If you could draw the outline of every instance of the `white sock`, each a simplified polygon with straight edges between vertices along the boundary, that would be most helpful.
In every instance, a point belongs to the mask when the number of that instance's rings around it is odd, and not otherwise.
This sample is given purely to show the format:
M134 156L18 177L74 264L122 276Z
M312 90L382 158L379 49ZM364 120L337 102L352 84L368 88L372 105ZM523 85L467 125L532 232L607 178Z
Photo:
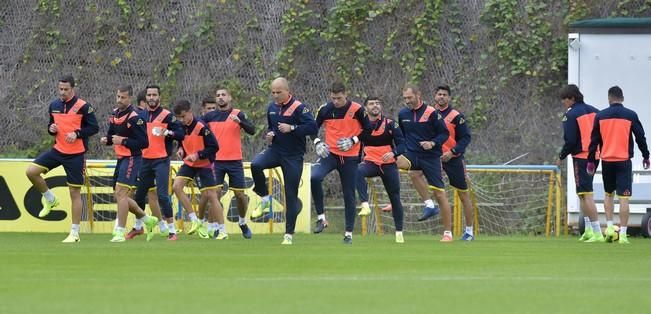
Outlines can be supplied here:
M245 225L246 223L246 218L244 217L239 217L238 223L241 227L241 225Z
M55 196L52 192L52 191L48 189L46 192L42 193L42 194L47 201L50 202L54 202L55 198Z
M452 236L452 232L450 231L444 231L444 236L447 235Z
M402 235L404 233L401 231L397 231L395 232L396 236Z
M593 232L596 233L601 233L600 224L598 220L597 221L591 222L590 223L592 227Z
M208 233L210 234L212 233L217 229L215 225L217 224L214 223L208 223L207 228Z
M135 224L133 228L137 230L142 230L143 228L144 223L143 220L145 217L144 217L135 220Z
M165 221L163 220L162 220L158 222L160 232L164 232L167 231L167 225Z
M366 208L370 207L368 202L362 202L361 205L361 207L368 207Z
M192 222L196 222L199 221L195 212L193 212L188 215Z
M584 221L584 226L588 226L590 223L590 218L586 216L583 217Z
M466 226L465 229L465 233L466 233L472 236L473 234L473 226Z
M352 239L352 232L346 231L345 234L345 236L351 237Z
M263 202L267 202L271 201L271 196L269 195L265 195L267 196L262 196L261 198Z
M430 208L434 208L435 206L434 201L433 203L432 199L428 199L424 201L426 207Z
M78 224L72 224L71 227L71 233L75 233L78 234L80 229L80 225Z
M217 227L220 232L220 233L224 233L224 234L228 233L226 231L225 224L220 224L216 223Z
M319 214L317 217L318 220L322 220L324 221L326 220L325 215L326 214Z
M125 228L123 227L116 227L115 230L117 233L121 233L124 234L125 230Z
M170 234L176 234L176 230L175 225L174 223L168 223L168 229Z
M207 219L205 216L204 218L200 219L200 221L202 224L206 223Z
M286 233L284 236L290 238L288 239L292 239L293 238L292 234L290 234Z
M627 228L627 226L621 226L620 229L619 234L620 232L620 236L622 235L626 236Z
M612 220L608 220L607 223L607 227L612 227L614 225Z

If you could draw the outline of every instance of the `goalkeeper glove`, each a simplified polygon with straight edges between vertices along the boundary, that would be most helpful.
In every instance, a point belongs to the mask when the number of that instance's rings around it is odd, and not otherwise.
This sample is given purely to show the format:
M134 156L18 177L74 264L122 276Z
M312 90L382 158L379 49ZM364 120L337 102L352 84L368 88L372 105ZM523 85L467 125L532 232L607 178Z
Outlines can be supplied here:
M316 138L314 141L315 149L316 154L321 158L325 158L328 157L329 153L329 148L327 144L319 139L320 138Z
M349 151L352 147L353 145L358 143L359 139L355 136L348 138L341 138L337 141L337 145L338 149L344 152Z
M595 163L592 161L588 161L587 163L586 170L589 175L594 175L596 168Z
M173 132L167 129L166 129L159 127L155 127L153 128L152 129L152 134L155 136L173 136Z
M643 162L643 169L649 169L650 165L650 161L647 157L647 159L644 159Z

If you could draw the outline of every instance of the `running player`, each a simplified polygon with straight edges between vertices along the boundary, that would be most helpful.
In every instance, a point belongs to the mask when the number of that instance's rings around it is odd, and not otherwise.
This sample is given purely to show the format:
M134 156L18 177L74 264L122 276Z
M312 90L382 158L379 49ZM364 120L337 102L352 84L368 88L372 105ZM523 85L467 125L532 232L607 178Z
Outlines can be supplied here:
M405 137L406 145L406 153L398 157L397 164L400 169L411 170L422 170L429 186L441 209L444 232L441 242L449 242L453 241L452 231L451 211L442 179L442 167L441 163L442 147L449 137L449 132L442 117L434 108L423 103L419 88L412 84L407 84L403 89L403 98L407 107L400 110L398 117L399 125Z
M132 190L136 188L137 179L142 162L142 149L148 148L148 142L145 123L141 116L136 112L135 106L131 105L132 91L131 86L120 86L117 91L116 98L117 106L111 117L108 131L105 137L100 138L101 143L107 145L113 145L115 153L118 158L113 178L114 194L118 209L117 221L111 242L125 242L125 228L127 217L130 210L138 218L143 220L148 232L153 234L153 229L158 221L157 217L148 216L131 197Z
M81 188L84 183L85 161L85 153L88 148L88 138L98 132L99 128L94 112L94 108L75 94L75 81L72 75L65 75L58 80L58 88L59 98L51 102L48 110L49 114L48 133L55 137L55 143L52 149L38 156L26 170L26 175L33 185L43 196L43 208L37 215L42 218L47 216L51 210L59 205L59 200L48 187L46 182L41 175L59 166L64 167L71 200L71 215L72 223L70 233L62 242L67 243L75 243L80 241L79 233L82 209Z
M319 108L316 119L317 127L324 127L325 141L318 138L314 139L315 149L319 158L311 169L311 188L318 219L314 233L321 233L328 225L325 213L322 182L329 173L336 169L339 173L345 208L345 231L343 243L352 245L352 234L355 218L355 180L359 159L360 147L359 136L363 130L368 129L368 121L361 105L348 99L345 87L342 83L334 82L330 89L330 101Z
M141 113L146 125L149 146L142 151L143 160L139 176L139 183L135 195L135 200L142 209L146 206L145 197L148 198L151 211L159 220L159 229L161 234L171 241L177 240L176 230L173 219L173 211L169 194L170 166L175 140L179 142L183 140L185 133L181 125L172 113L160 105L160 87L156 85L150 85L145 88L146 107ZM134 228L126 235L126 239L131 239L136 236L143 233L143 222L137 218ZM147 234L148 238L152 238L153 234Z
M219 148L216 140L209 127L194 117L190 102L184 99L180 99L175 102L173 111L177 119L181 121L185 131L185 136L181 143L182 147L179 150L179 156L183 158L184 163L179 170L173 184L173 189L184 209L188 212L193 224L188 234L192 234L199 229L200 223L192 207L189 199L183 189L190 180L194 180L201 193L201 198L206 198L210 202L209 213L209 230L213 238L220 240L228 239L228 235L224 226L224 219L223 210L216 193L217 186L213 168L214 157Z
M251 171L255 183L254 192L262 198L261 208L271 207L272 200L268 190L267 181L264 170L280 166L282 170L285 193L286 228L282 243L284 245L292 245L295 226L298 213L298 189L303 167L303 157L305 153L306 136L314 136L317 132L316 124L307 106L303 104L290 94L289 83L285 78L280 77L273 80L271 84L271 91L273 102L268 106L267 113L268 128L265 137L269 147L258 154L251 163Z
M364 161L359 164L357 172L357 188L359 196L362 202L360 216L369 215L371 211L368 202L368 196L366 178L380 176L390 199L395 226L395 242L404 244L403 227L403 207L400 198L400 180L399 173L396 163L396 157L405 152L404 138L401 131L396 122L382 115L382 103L378 97L367 97L364 102L364 107L370 123L370 128L362 132L360 139L363 145Z
M206 113L203 117L203 121L207 123L212 131L221 147L217 152L214 165L214 170L216 178L217 190L217 196L221 199L225 176L227 174L229 178L228 188L234 191L238 209L239 219L238 224L242 232L244 238L249 239L252 237L252 233L246 222L246 214L248 206L248 199L244 192L246 188L242 158L241 129L250 135L255 134L255 128L252 123L248 120L245 113L238 109L234 109L232 105L232 98L228 89L219 86L216 91L216 101L218 106L217 110Z

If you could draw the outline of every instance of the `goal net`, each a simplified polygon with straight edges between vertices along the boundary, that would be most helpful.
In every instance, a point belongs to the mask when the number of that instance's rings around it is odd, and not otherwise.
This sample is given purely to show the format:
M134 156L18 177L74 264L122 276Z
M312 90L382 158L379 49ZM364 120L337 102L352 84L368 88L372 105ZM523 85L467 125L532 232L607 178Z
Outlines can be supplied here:
M114 199L112 182L115 165L115 161L88 161L86 169L85 184L82 190L82 219L80 227L82 232L109 233L113 231L117 214L117 206ZM246 188L244 192L249 201L247 212L248 225L254 233L284 233L285 213L284 209L285 197L283 189L282 174L279 169L270 169L265 172L268 178L268 184L273 200L272 211L254 219L249 218L252 212L259 204L260 199L252 190L253 182L250 174L249 163L244 163ZM236 198L228 186L228 176L226 176L225 183L222 190L222 196L220 200L223 208L226 226L229 233L240 232L238 225L239 217ZM171 188L171 182L176 175L181 163L173 162L170 172L171 179L169 188L176 226L179 234L190 227L190 220L188 216L188 212L183 209ZM201 196L199 190L191 180L184 190L191 201L194 211L198 213ZM130 214L126 223L127 229L134 225L134 216ZM152 213L147 204L144 211Z
M566 221L560 221L563 216L561 204L560 173L556 166L476 166L468 165L467 170L471 184L470 191L475 214L474 223L476 234L489 235L559 235L563 228L567 232ZM401 198L405 211L404 230L409 233L442 234L443 229L439 214L433 219L422 222L416 221L422 212L424 204L414 187L407 172L401 172ZM369 195L373 210L371 215L362 220L362 230L372 234L393 233L395 229L391 213L380 210L390 203L380 178L369 179ZM460 237L466 224L461 203L455 190L448 187L448 199L453 210L453 233Z

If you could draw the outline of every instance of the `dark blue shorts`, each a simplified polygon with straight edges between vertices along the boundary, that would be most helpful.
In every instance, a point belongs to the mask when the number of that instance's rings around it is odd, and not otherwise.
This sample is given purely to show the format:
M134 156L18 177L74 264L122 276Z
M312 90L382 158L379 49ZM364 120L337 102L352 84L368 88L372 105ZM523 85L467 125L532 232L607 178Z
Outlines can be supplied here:
M444 185L442 179L442 167L440 159L440 155L434 154L430 157L425 157L419 156L413 152L407 152L402 155L409 161L410 165L409 170L422 170L427 180L429 188L444 191Z
M161 188L167 191L169 186L170 160L169 158L160 158L158 159L143 159L141 168L139 174L139 181L138 185L148 190L157 187Z
M84 185L85 162L84 153L76 154L64 154L54 149L52 149L39 155L33 162L33 164L46 170L47 172L59 166L63 166L66 174L66 178L68 186L80 187Z
M467 176L464 157L461 156L450 159L448 162L443 162L442 166L449 180L450 185L458 190L463 191L467 191L468 187L467 180L466 181Z
M117 185L124 186L131 189L135 189L137 185L139 172L142 164L142 156L131 156L129 157L122 157L118 159L115 169L113 179L113 184L114 188Z
M587 159L577 158L573 158L573 167L576 190L577 195L588 194L593 193L593 181L594 175L589 175L587 172ZM598 166L599 162L600 161L596 161L595 168Z
M223 186L225 177L226 173L229 177L229 181L228 185L229 189L239 190L243 190L246 188L243 164L241 160L235 161L214 161L214 170L216 182L216 186Z
M604 189L606 193L611 194L616 191L618 197L623 198L629 198L632 194L632 164L631 159L627 161L608 162L603 160L602 164L602 176L604 184Z
M200 191L208 189L216 189L217 185L215 179L214 168L199 168L193 167L183 164L180 168L177 173L177 178L181 177L189 180L193 180Z

